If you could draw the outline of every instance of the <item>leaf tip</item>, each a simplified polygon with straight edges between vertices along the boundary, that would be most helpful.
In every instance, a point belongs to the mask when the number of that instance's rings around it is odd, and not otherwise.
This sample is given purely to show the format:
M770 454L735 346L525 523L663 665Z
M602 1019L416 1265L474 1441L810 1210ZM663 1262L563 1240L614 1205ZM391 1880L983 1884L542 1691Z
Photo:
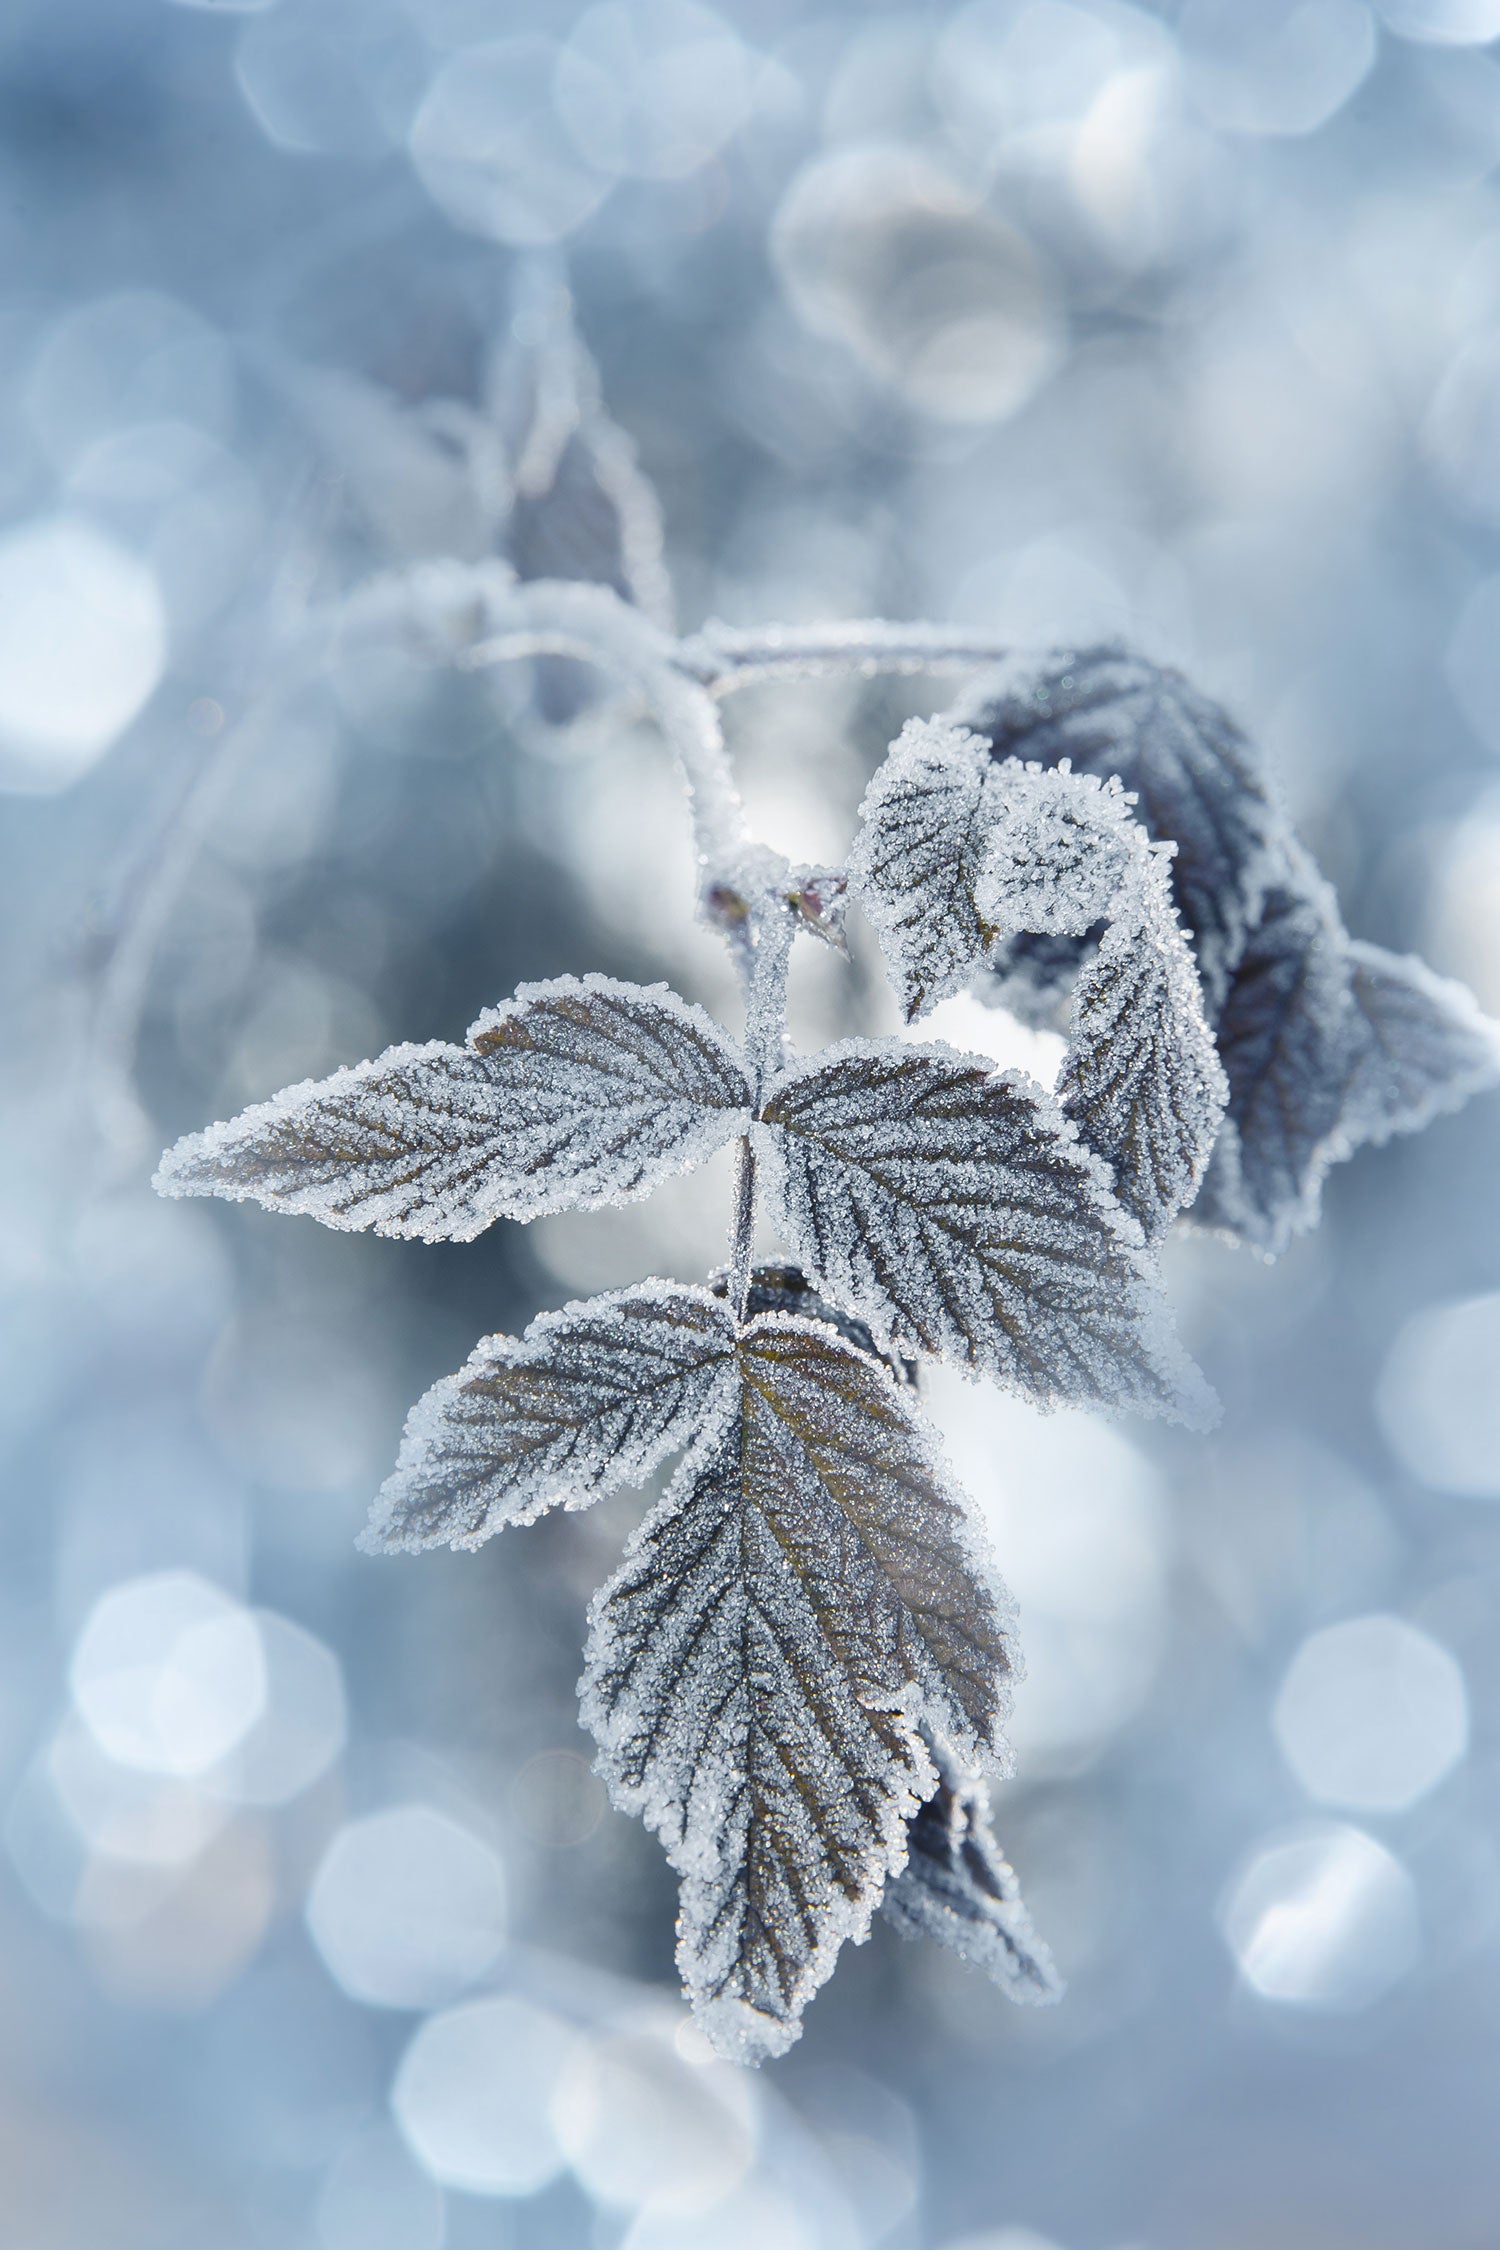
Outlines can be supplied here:
M202 1157L205 1136L200 1132L181 1137L164 1152L151 1179L151 1186L158 1195L170 1199L213 1192L217 1183L194 1172L194 1161Z
M695 2004L693 2016L719 2058L748 2067L757 2067L761 2062L781 2056L797 2041L803 2028L799 2017L789 2020L774 2017L738 1998L722 1997Z
M1193 1361L1185 1356L1177 1373L1176 1389L1168 1416L1194 1434L1207 1435L1219 1426L1223 1413L1222 1403L1210 1383Z

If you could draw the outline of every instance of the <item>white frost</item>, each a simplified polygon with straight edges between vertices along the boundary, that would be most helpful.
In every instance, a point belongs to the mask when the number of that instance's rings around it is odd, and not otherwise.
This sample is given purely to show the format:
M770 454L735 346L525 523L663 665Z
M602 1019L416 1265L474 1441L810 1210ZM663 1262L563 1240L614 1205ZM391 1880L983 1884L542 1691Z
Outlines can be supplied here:
M1200 1422L1213 1411L1206 1386L1175 1340L1154 1266L1135 1221L1116 1199L1104 1169L1050 1096L1018 1072L993 1072L987 1058L961 1056L944 1045L855 1040L843 1042L780 1079L753 1130L771 1173L782 1223L799 1256L829 1294L868 1320L881 1339L895 1339L985 1372L1040 1403L1091 1403Z
M909 720L867 789L849 862L850 886L879 935L895 986L910 1020L964 987L984 958L992 938L975 907L974 892L992 828L1002 809L988 747L972 735L937 720Z
M702 1162L745 1126L749 1091L738 1049L707 1015L660 985L647 988L591 975L522 987L512 1001L478 1018L463 1049L439 1043L393 1047L375 1060L292 1088L230 1121L184 1139L165 1155L154 1184L166 1195L212 1194L312 1216L330 1226L433 1241L470 1239L499 1217L526 1220L568 1208L595 1208L643 1197L672 1175Z
M1227 1083L1204 1012L1199 978L1171 899L1168 858L1160 848L1142 853L1132 866L1096 956L1081 975L1075 995L1069 1047L1058 1084L1059 1100L1087 1145L1110 1167L1117 1196L1139 1222L1148 1242L1155 1242L1196 1196L1218 1134L1228 1096Z
M616 1801L655 1827L683 1881L679 1963L689 1995L720 2050L746 2061L785 2049L844 1940L863 1938L885 1882L905 1861L908 1823L937 1782L922 1723L996 1750L1012 1661L1006 1639L1008 1606L978 1556L962 1501L947 1483L927 1429L885 1369L816 1322L770 1313L741 1332L739 1396L700 1439L593 1608L583 1707Z
M477 1347L464 1369L434 1386L411 1410L396 1469L382 1489L361 1544L369 1551L475 1546L507 1524L529 1522L555 1503L581 1507L623 1484L642 1482L663 1457L687 1445L699 1427L727 1406L734 1347L734 1327L723 1301L704 1290L651 1281L541 1315L520 1338L490 1336Z
M1126 868L1137 854L1139 832L1130 816L1135 799L1123 792L1118 783L1072 772L1066 759L1055 769L1011 760L993 768L993 793L997 811L975 887L975 906L996 935L1081 935L1109 914Z

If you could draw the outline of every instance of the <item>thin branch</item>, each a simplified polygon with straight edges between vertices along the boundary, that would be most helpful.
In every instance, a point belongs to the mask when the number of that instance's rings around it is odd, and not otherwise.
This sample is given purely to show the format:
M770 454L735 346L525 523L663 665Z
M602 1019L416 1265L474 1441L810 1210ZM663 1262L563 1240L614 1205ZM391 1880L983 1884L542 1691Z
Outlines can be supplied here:
M998 640L950 627L869 618L831 626L773 626L744 631L712 620L697 634L678 643L675 662L717 698L760 681L961 671L992 667L1013 660L1015 650Z
M676 756L688 790L701 882L733 875L752 841L732 772L716 705L704 685L677 663L678 643L608 587L583 582L540 580L497 587L492 567L471 591L484 603L487 629L456 657L465 670L536 654L567 655L596 666L636 692L662 730Z

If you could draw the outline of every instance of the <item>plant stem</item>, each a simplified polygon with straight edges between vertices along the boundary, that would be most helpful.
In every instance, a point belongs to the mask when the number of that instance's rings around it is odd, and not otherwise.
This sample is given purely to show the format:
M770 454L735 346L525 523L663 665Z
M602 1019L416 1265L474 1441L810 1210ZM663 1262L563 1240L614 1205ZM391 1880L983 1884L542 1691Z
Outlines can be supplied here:
M987 636L944 626L869 618L828 626L737 629L712 620L700 633L677 644L675 662L718 699L740 687L761 681L826 676L857 677L985 668L1005 663L1015 655L1010 647Z
M736 1320L742 1322L746 1316L752 1264L757 1200L756 1189L756 1161L751 1138L747 1133L739 1140L730 1257L729 1296Z
M601 668L638 693L661 728L678 761L688 793L702 887L715 880L732 879L752 841L733 776L715 701L704 684L676 661L679 643L607 587L586 583L542 580L498 585L482 567L471 575L471 597L480 603L483 621L456 659L465 670L542 654L568 655ZM459 589L445 590L450 603Z
M756 1110L763 1105L770 1083L784 1063L786 1043L786 986L790 952L796 931L793 913L777 886L763 890L751 911L752 944L747 977L746 1057ZM744 1319L751 1272L757 1204L757 1166L751 1137L747 1134L740 1140L731 1241L730 1291L738 1319Z

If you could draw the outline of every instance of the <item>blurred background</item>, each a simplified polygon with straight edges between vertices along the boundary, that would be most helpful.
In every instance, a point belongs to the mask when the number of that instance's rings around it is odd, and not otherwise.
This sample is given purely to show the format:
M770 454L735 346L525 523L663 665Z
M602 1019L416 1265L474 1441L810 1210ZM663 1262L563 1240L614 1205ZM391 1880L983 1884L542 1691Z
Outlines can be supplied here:
M634 1496L454 1555L374 1561L352 1547L412 1400L487 1332L647 1271L696 1278L721 1257L728 1176L714 1167L641 1206L426 1248L150 1194L155 1154L174 1135L400 1038L452 1037L523 978L596 969L674 985L737 1021L725 956L694 922L686 817L659 740L577 666L460 677L387 634L308 652L310 625L371 572L445 555L605 577L680 624L927 615L1028 646L1119 633L1221 696L1262 743L1356 935L1424 954L1500 1012L1500 54L1500 0L977 0L957 8L761 0L8 0L0 20L0 905L6 1096L0 1164L0 2158L7 2246L45 2250L1487 2250L1500 2236L1493 2116L1500 2059L1500 1200L1494 1099L1334 1174L1321 1230L1273 1267L1188 1235L1168 1255L1183 1332L1226 1402L1211 1440L1031 1411L946 1379L929 1396L1018 1598L1029 1665L997 1824L1071 1990L1039 2012L884 1928L842 1960L790 2057L752 2077L708 2060L674 1994L671 1886L654 1840L604 1806L573 1703L586 1603L641 1508ZM864 781L900 721L951 690L911 681L758 688L730 708L753 819L793 859L842 858ZM808 946L794 968L798 1036L897 1028L864 938L851 966ZM1046 1071L1056 1052L957 1002L946 1033Z

